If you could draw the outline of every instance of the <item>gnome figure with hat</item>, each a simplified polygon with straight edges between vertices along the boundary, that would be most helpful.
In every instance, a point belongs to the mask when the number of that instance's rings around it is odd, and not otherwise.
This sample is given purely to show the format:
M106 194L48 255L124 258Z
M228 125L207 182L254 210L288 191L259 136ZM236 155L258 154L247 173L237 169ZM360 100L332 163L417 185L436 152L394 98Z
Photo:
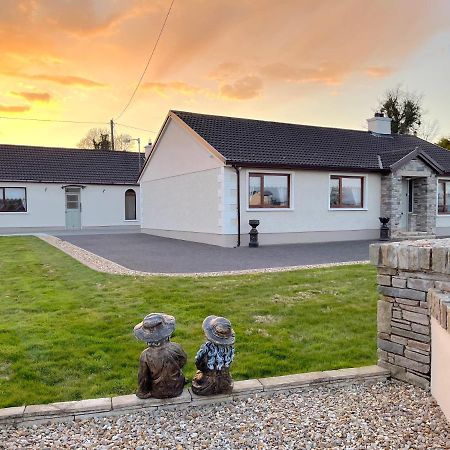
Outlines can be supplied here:
M192 381L192 390L194 394L201 395L227 394L232 392L233 386L233 381L229 369L234 357L234 352L235 334L232 328L229 320L223 317L212 316L208 316L204 321L202 326L206 337L206 342L200 348L195 359L195 363L198 370Z
M176 397L182 394L185 383L185 378L182 371L182 367L186 364L187 355L179 344L170 342L170 338L175 329L175 317L160 313L153 313L146 316L143 321L134 327L134 333L137 338L147 343L149 347L141 353L138 377L138 389L136 393L138 397L143 399L152 397L157 398L165 398Z

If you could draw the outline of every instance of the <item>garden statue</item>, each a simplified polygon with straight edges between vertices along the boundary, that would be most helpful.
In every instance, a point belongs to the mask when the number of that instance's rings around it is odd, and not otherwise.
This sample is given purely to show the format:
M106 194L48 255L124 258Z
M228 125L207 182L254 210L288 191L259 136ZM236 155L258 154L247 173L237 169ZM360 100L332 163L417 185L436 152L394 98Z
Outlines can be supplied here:
M138 389L136 393L137 397L144 399L152 397L157 398L163 398L176 397L182 394L185 383L185 378L181 369L185 365L187 358L186 354L179 344L170 342L170 338L175 329L175 317L160 313L153 313L146 316L143 321L134 327L134 333L137 338L148 344L148 348L141 353L140 360L140 364L138 376Z
M228 394L232 392L233 386L233 381L229 371L229 368L234 358L234 352L235 334L232 328L229 320L223 317L212 316L208 316L203 322L202 326L206 337L206 343L201 346L195 358L195 363L198 370L192 381L192 390L194 394L201 395Z

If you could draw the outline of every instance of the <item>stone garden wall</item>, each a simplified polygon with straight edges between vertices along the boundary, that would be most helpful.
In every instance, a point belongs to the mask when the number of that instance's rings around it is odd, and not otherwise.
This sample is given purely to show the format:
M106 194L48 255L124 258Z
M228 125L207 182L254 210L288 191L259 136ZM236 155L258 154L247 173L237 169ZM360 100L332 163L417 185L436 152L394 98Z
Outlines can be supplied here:
M432 376L431 353L432 349L431 342L432 338L431 331L430 306L433 315L437 314L436 298L446 296L450 289L450 239L407 241L372 245L370 250L372 263L378 267L378 289L381 295L378 305L378 362L380 366L389 369L393 377L429 389Z

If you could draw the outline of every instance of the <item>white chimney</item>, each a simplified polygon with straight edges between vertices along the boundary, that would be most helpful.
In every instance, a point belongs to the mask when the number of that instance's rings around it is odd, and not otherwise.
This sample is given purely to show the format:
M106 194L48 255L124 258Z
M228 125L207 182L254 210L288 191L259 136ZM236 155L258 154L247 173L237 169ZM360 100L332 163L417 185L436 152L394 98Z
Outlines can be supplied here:
M145 159L147 160L152 150L152 146L153 147L151 142L149 142L145 147L144 145L145 155Z
M391 133L391 118L387 117L384 117L384 113L378 112L371 118L367 119L369 132L373 132L373 133L386 135Z

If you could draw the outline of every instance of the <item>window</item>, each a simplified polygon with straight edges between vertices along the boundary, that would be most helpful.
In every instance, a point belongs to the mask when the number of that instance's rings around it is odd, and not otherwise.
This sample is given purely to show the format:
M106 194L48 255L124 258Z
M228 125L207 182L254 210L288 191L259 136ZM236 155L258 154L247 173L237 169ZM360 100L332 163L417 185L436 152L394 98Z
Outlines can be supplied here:
M363 208L364 186L364 177L354 176L338 176L332 175L330 181L330 208Z
M26 188L16 188L18 187L4 188L0 187L0 212L27 212L26 192Z
M439 180L438 185L438 213L443 214L450 214L450 181Z
M125 193L125 220L136 220L136 194L134 190L132 189L128 189Z
M251 173L249 175L249 208L290 208L290 174L273 174Z
M411 179L409 179L408 182L408 211L409 213L413 213L414 211L414 181Z

